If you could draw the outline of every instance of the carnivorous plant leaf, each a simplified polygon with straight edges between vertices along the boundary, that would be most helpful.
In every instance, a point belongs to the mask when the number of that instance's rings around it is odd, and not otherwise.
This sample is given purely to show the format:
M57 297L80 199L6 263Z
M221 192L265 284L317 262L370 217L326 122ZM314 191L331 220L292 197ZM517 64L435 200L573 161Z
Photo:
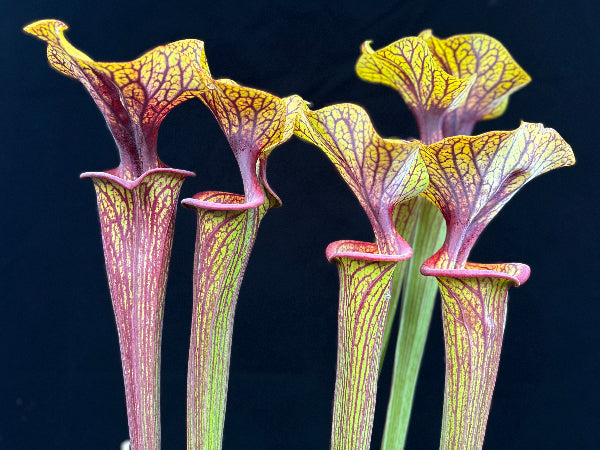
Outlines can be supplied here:
M370 46L370 41L365 42L362 47L362 54L356 63L356 72L361 79L373 83L380 83L393 88L398 91L415 116L419 127L421 138L431 137L431 141L423 141L428 144L441 139L442 122L445 115L457 108L464 102L475 79L474 77L459 78L448 73L441 67L433 56L425 41L417 37L408 37L399 40L375 52Z
M520 285L529 277L529 267L523 264L477 264L467 262L468 255L479 234L507 201L526 183L534 177L552 169L573 164L574 158L571 148L554 130L545 128L540 124L523 123L517 130L510 132L492 132L472 137L464 136L450 137L423 149L422 154L428 165L431 183L423 195L437 206L444 216L448 229L445 241L440 250L425 262L421 270L424 275L437 277L440 288L446 350L446 378L443 425L440 447L444 449L478 449L482 447L498 366L506 317L507 292L510 285Z
M444 137L459 135L470 135L476 122L495 118L501 115L506 109L510 95L527 84L531 80L529 76L516 62L502 44L495 39L485 34L468 34L458 35L445 39L440 39L434 36L430 30L425 30L419 35L427 44L433 56L446 72L458 78L467 78L475 76L475 80L464 103L445 116L443 125Z
M266 179L266 160L271 151L291 137L300 100L297 96L282 99L266 92L240 86L229 80L214 80L210 91L201 93L201 98L211 110L227 137L238 162L244 183L245 195L217 192L200 192L190 199L183 200L183 205L197 211L197 231L194 261L194 298L188 367L187 420L187 445L189 450L221 448L225 414L231 346L235 309L242 280L258 230L260 222L270 208L280 206L281 202L268 185Z
M160 449L160 350L165 291L177 200L184 178L194 173L168 168L158 157L156 146L159 125L170 110L180 103L194 96L193 92L207 87L205 81L210 79L201 40L185 40L159 47L130 62L118 63L96 62L68 42L64 36L67 26L58 20L41 20L25 27L25 31L47 42L47 53L51 66L60 72L81 82L90 94L102 113L119 149L120 166L110 171L85 173L81 176L92 178L96 191L108 280L117 324L123 370L131 447L137 449Z
M393 221L395 207L419 194L427 184L427 174L419 156L420 142L382 139L376 132L363 108L350 104L338 104L312 112L305 104L297 122L296 134L317 146L326 154L357 197L368 216L374 231L376 243L370 243L345 240L330 244L326 252L328 259L338 265L340 284L338 323L338 350L331 446L334 449L368 449L371 439L377 384L377 380L384 325L389 305L391 282L394 267L397 262L410 257L412 251L396 230Z

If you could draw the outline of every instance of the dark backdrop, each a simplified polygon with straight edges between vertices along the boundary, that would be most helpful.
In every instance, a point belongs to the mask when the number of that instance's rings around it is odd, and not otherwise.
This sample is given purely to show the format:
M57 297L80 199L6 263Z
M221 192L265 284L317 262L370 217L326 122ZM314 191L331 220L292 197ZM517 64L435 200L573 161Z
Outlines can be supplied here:
M382 4L371 1L324 5L318 1L288 2L158 2L76 1L10 2L0 18L2 69L0 188L2 194L0 272L0 449L115 449L128 435L116 331L106 280L92 183L77 176L84 171L109 169L117 164L117 152L99 112L80 84L49 69L44 44L20 32L22 25L41 18L58 18L69 24L68 39L96 60L130 60L156 45L184 38L204 39L212 74L285 96L296 92L317 107L348 101L364 105L381 135L409 138L418 132L401 98L388 88L361 82L353 72L361 42L372 38L374 49L429 27L439 36L482 31L501 40L534 81L513 96L504 117L478 125L477 131L517 128L521 119L555 127L574 148L578 165L547 174L526 186L486 229L472 253L472 261L527 262L533 273L526 285L512 290L502 359L487 432L485 449L598 449L599 312L597 215L599 66L598 9L592 1L411 1ZM365 214L324 156L314 147L294 139L277 149L270 158L269 179L285 206L269 213L262 224L240 294L235 324L224 449L323 449L328 447L336 352L337 272L324 258L325 245L336 239L373 239ZM191 306L191 276L195 226L194 212L179 208L164 319L162 379L163 449L184 449L186 368ZM185 182L181 199L203 190L242 191L235 160L209 111L195 100L176 108L160 128L159 155L171 166L195 171L198 176ZM424 359L408 441L407 449L434 449L439 444L444 368L440 312L437 306ZM392 366L388 358L380 385L372 448L379 448Z

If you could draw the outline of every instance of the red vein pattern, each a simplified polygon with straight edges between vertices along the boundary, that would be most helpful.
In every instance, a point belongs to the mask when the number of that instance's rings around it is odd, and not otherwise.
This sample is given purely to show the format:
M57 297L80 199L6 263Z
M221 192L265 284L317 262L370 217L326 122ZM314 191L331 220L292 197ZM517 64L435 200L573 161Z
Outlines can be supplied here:
M383 332L389 305L391 280L396 262L392 259L377 258L377 245L357 242L342 241L331 244L327 251L338 266L340 283L338 322L338 339L337 368L334 398L331 448L349 450L368 449L370 445L376 398L379 362ZM358 253L369 257L356 257L351 253Z
M377 51L370 49L369 42L363 43L362 54L356 65L356 73L366 81L385 84L397 90L411 109L418 123L421 142L432 145L446 136L471 133L476 121L497 117L503 113L507 105L509 95L529 82L529 76L523 71L499 42L488 36L480 34L454 36L445 40L436 39L428 29L418 36L401 39ZM419 197L407 203L404 209L411 210L411 215L398 215L395 221L397 228L413 228L412 222L417 221L414 233L419 243L412 260L408 264L399 263L394 279L391 309L395 310L405 271L410 271L404 291L393 384L384 436L384 448L399 448L404 444L418 368L426 337L435 298L436 284L418 275L418 268L424 259L439 247L443 234L443 221L432 204ZM457 151L455 168L460 168L461 174L450 173L449 177L453 177L448 189L467 184L465 199L469 200L477 189L470 185L473 176L466 175L463 183L455 180L465 173L467 152ZM481 229L474 224L467 239L473 242L485 224L481 223ZM464 238L457 230L450 230L448 236L460 240ZM452 221L458 227L465 227L462 217ZM446 162L442 170L452 171L452 162ZM494 211L487 211L482 215L492 217ZM429 169L432 164L426 160ZM464 83L462 90L459 82ZM515 178L522 178L518 173Z
M338 104L312 112L305 104L297 125L296 135L318 146L329 158L358 199L367 214L374 231L380 254L404 255L403 259L410 257L411 251L405 241L399 236L393 223L393 212L396 205L415 197L426 187L428 180L426 171L419 156L420 143L381 138L375 131L367 114L362 108L351 104Z
M291 137L294 121L289 119L295 115L291 113L299 108L300 99L297 95L282 99L266 92L241 86L230 80L214 80L212 88L198 93L198 97L209 107L226 136L237 160L243 179L246 201L254 206L260 205L264 200L260 181L257 174L257 164L259 159L266 159L273 148Z
M239 290L261 220L270 208L280 206L281 202L268 185L266 178L267 157L274 148L287 140L292 136L301 99L296 95L282 99L265 92L239 86L233 82L220 80L214 83L214 88L202 98L213 112L228 138L237 160L244 180L245 195L216 192L203 192L183 201L183 205L197 211L197 227L194 272L194 298L188 367L187 420L187 445L189 450L221 448L226 402L233 323Z
M398 91L413 113L417 121L422 139L431 135L432 140L423 142L429 144L441 139L442 121L445 115L458 107L464 102L475 79L473 77L459 78L444 71L433 56L425 41L416 37L406 37L376 51L372 50L369 41L365 42L362 47L362 54L359 58L356 65L356 71L359 77L368 82L384 84Z
M443 249L448 259L447 268L461 268L467 260L468 254L482 230L522 186L533 178L552 169L573 164L574 158L571 148L554 129L524 122L518 129L511 132L491 132L476 136L454 136L425 147L421 154L428 167L430 183L423 195L440 209L446 221L448 231Z
M264 92L239 86L231 80L213 80L206 61L203 42L194 40L180 41L156 48L133 61L124 63L98 63L73 47L63 36L66 25L56 20L44 20L29 25L25 30L48 43L48 60L56 70L82 82L102 112L119 148L121 163L117 169L104 173L85 173L83 177L92 177L96 185L107 265L122 349L132 449L158 448L160 444L160 422L158 406L159 349L166 276L172 237L172 222L180 183L170 197L156 193L173 175L182 179L192 173L165 168L156 152L156 139L159 125L169 111L184 100L197 96L211 109L228 138L240 167L244 183L245 198L229 194L202 193L183 203L198 210L202 231L217 219L222 220L220 236L226 236L224 230L231 226L232 237L239 236L244 245L228 247L230 241L210 241L214 246L207 251L204 232L198 231L194 325L211 321L210 317L204 317L204 301L220 302L216 316L231 327L238 289L260 219L269 207L280 203L266 182L266 158L273 148L291 137L300 97L281 99ZM218 352L230 346L231 330L202 330L213 334L196 341L199 331L195 326L189 355L200 357L200 361L190 358L190 398L188 404L207 406L210 411L211 442L219 446L225 402L227 371L217 357L208 367L201 355L214 349L206 343L220 343L213 348ZM194 408L188 421L191 449L196 447L200 419L196 422L198 411ZM219 266L208 260L217 254L230 264ZM198 400L198 392L206 393L208 387L209 406ZM196 376L211 375L210 384ZM166 216L171 220L169 227L162 226ZM153 287L157 282L162 287L145 290L143 286ZM154 211L145 211L146 204L152 204ZM211 377L221 370L220 379Z
M174 221L178 195L186 172L166 169L154 169L137 180L128 183L115 176L103 174L89 174L95 186L108 279L118 330L126 397L131 446L135 449L160 449L160 350L166 281L172 244Z
M218 209L218 204L243 204L244 196L216 192L205 192L194 197L215 204L213 209L197 208L197 242L194 260L194 298L188 374L187 426L188 434L188 449L220 449L221 445L226 406L228 377L234 317L239 290L261 220L272 205L278 206L279 201L267 194L268 200L258 207L237 210L227 209Z
M508 287L526 282L530 272L529 267L523 264L477 264L467 262L469 252L483 229L517 190L534 177L552 169L573 164L574 158L571 148L554 130L545 128L540 124L523 123L520 128L512 132L492 132L473 137L461 136L448 138L424 148L422 155L429 168L430 184L423 195L440 208L449 230L442 248L424 263L421 269L423 275L437 277L441 295L446 353L446 372L444 414L440 449L482 449L489 411L498 368L505 322Z
M470 135L476 122L500 116L506 109L510 95L525 86L531 79L527 73L520 67L500 42L489 36L482 34L472 34L458 35L445 39L439 39L432 35L431 30L425 30L419 35L427 44L436 61L450 74L459 78L475 77L475 80L463 104L445 116L443 126L444 136L465 135Z
M442 302L442 311L445 345L453 350L446 353L446 375L444 409L444 419L442 427L442 449L480 449L482 446L500 359L506 313L508 288L512 285L518 285L526 280L529 274L529 269L526 265L518 264L490 265L485 266L468 264L465 271L469 276L452 275L451 271L446 271L446 276L438 276L438 280ZM486 275L476 276L477 271Z
M210 78L202 41L191 40L180 41L159 47L130 62L120 63L96 62L70 44L64 37L65 24L56 20L42 20L25 27L25 31L46 42L48 59L53 69L81 81L102 113L119 149L120 165L111 171L83 173L82 177L91 177L95 187L110 291L117 324L125 386L130 442L133 449L160 449L160 443L160 349L166 280L173 236L173 224L179 192L184 178L194 173L168 168L158 159L156 147L158 129L162 120L173 107L193 96L195 91L208 88Z
M427 186L427 175L419 155L420 143L382 139L375 131L366 112L356 105L346 104L333 105L313 112L305 104L298 117L295 134L319 147L328 157L359 200L371 222L377 242L337 241L329 245L326 251L327 258L337 264L340 278L338 325L338 349L331 445L332 449L369 449L372 431L383 332L389 307L391 280L396 263L411 256L412 250L397 232L393 223L394 216L404 216L408 211L402 207L395 210L397 205L418 195Z
M205 89L211 80L206 61L203 42L196 40L183 40L158 47L130 62L119 63L109 62L97 62L74 47L65 39L64 32L68 27L58 20L42 20L25 27L25 31L48 43L47 53L49 62L54 69L81 82L89 93L102 113L119 149L121 165L110 173L130 181L137 178L150 169L164 167L156 152L157 133L161 122L173 107L194 96L195 91Z

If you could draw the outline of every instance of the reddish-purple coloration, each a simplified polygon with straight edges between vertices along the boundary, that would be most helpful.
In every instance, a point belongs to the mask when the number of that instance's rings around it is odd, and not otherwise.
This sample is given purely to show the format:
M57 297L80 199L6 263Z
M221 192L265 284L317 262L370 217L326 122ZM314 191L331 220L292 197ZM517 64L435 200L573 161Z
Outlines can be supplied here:
M180 189L185 177L194 174L186 171L166 168L157 155L156 144L160 123L172 108L195 95L195 91L207 88L206 82L210 80L202 42L195 40L180 41L157 48L130 62L118 63L96 62L70 44L63 35L66 25L57 20L42 20L27 26L25 30L46 42L48 58L53 69L82 82L102 113L119 149L120 166L107 172L86 173L81 176L92 178L96 191L108 280L119 334L131 447L136 450L158 450L160 446L160 349L166 280L173 236L173 225Z
M194 267L194 298L188 367L187 418L187 445L189 450L204 448L219 449L221 445L226 405L229 365L234 316L239 290L261 220L270 208L280 206L280 200L271 190L266 180L266 160L273 148L289 139L292 135L295 118L301 99L296 96L281 99L265 92L239 86L228 80L213 81L211 90L199 95L213 113L227 137L238 162L244 184L245 195L217 192L203 192L183 201L184 206L197 211L197 228Z
M126 397L129 429L132 448L143 449L160 449L160 351L166 282L174 229L174 222L178 195L184 179L193 173L172 169L153 169L136 180L129 182L105 173L86 173L81 176L92 178L95 186L108 279L118 330Z
M422 155L428 166L430 183L423 195L440 209L446 222L448 231L444 243L438 252L426 261L421 268L422 274L437 277L442 299L442 308L446 349L446 382L441 449L478 449L482 447L499 361L506 315L507 293L511 285L519 285L526 281L531 270L525 264L478 264L466 262L469 254L478 237L487 224L521 187L535 177L552 169L573 164L574 158L571 148L554 130L545 128L540 124L523 123L518 129L511 132L491 132L476 136L458 136L448 138L423 148Z
M423 265L422 271L424 275L437 277L441 295L444 336L446 350L446 377L441 449L480 449L482 446L500 359L507 310L508 288L513 285L518 286L526 281L530 273L529 266L522 264L481 264L467 263L464 269L441 269L436 267L437 254Z
M323 150L359 200L373 227L376 243L352 241L338 241L329 245L326 252L328 259L337 264L340 278L338 325L338 352L332 428L331 449L369 449L372 431L382 339L390 298L390 284L396 263L411 256L413 251L399 234L393 224L394 208L399 204L419 194L427 186L427 173L419 155L420 143L381 138L375 131L366 112L360 107L350 104L338 104L312 112L305 104L294 133Z
M378 371L383 333L390 301L390 285L395 265L399 261L409 256L405 255L380 254L376 244L356 241L337 241L327 247L327 258L338 265L340 284L338 322L338 342L336 379L334 397L331 449L369 449L371 439L377 389Z

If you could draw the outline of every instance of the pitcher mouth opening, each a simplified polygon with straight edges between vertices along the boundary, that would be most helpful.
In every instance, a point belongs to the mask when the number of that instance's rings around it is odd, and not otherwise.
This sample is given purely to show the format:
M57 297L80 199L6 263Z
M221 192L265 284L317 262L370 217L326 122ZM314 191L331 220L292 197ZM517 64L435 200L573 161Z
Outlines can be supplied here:
M194 177L196 173L187 170L171 168L166 167L164 168L156 168L148 170L134 180L128 180L113 174L109 171L105 172L85 172L80 175L80 179L89 178L97 178L110 180L120 185L126 189L131 190L138 186L148 175L155 173L161 173L177 175L184 177Z
M436 254L424 262L420 270L421 274L425 276L433 276L437 278L443 277L448 278L501 278L513 282L516 287L526 282L530 275L531 270L528 265L521 263L475 263L467 262L464 268L458 269L449 269L436 267L439 260L439 256Z
M386 254L380 253L378 246L374 243L350 240L341 240L330 243L326 250L327 259L332 262L336 259L347 257L352 259L387 262L396 262L408 259L412 256L412 250L409 246L400 254Z

